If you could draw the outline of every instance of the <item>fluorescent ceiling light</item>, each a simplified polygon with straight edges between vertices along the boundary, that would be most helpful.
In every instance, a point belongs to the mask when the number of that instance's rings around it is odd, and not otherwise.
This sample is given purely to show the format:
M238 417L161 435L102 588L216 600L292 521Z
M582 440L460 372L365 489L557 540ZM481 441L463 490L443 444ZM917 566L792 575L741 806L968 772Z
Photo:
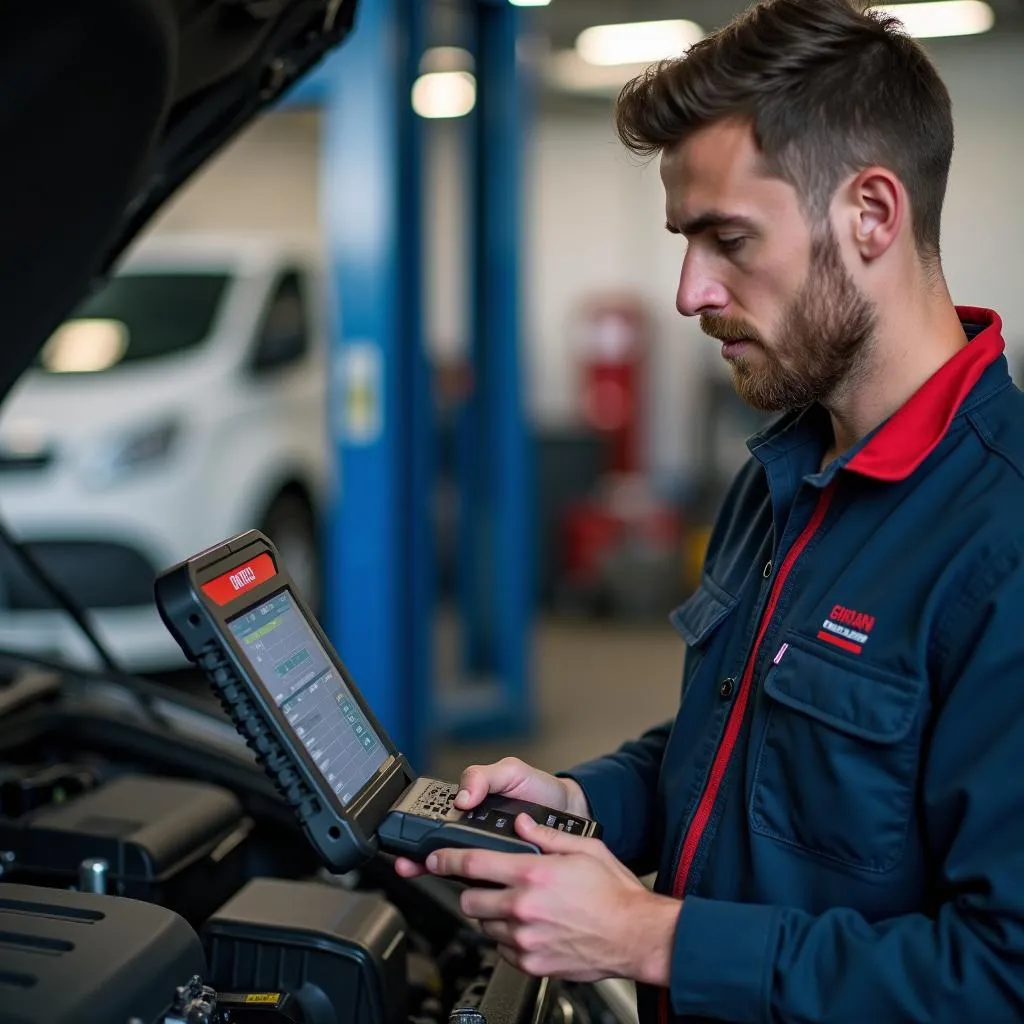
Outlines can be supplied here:
M601 66L590 64L581 59L576 50L568 49L555 52L547 56L542 65L544 79L548 87L559 91L609 97L614 97L629 80L645 71L650 63Z
M412 86L412 107L419 116L431 119L454 118L465 116L474 108L476 100L476 78L468 72L458 71L456 72L434 72L421 75Z
M908 35L919 38L961 36L983 33L992 28L995 18L992 8L982 0L937 0L937 2L924 2L882 5L871 8L900 19Z
M550 4L551 0L508 0L513 6L526 7L538 7L547 6Z
M596 26L584 30L577 39L576 49L582 59L593 65L608 66L643 63L648 64L664 59L680 56L704 36L703 28L691 21L685 20L669 20Z

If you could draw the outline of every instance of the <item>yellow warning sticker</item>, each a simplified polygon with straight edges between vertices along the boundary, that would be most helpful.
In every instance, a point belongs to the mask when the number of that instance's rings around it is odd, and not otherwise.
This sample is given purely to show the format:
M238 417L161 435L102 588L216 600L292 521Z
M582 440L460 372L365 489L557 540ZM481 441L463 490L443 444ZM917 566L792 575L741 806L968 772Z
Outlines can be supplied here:
M245 1003L254 1004L278 1004L282 999L281 993L250 993L245 995L244 999Z

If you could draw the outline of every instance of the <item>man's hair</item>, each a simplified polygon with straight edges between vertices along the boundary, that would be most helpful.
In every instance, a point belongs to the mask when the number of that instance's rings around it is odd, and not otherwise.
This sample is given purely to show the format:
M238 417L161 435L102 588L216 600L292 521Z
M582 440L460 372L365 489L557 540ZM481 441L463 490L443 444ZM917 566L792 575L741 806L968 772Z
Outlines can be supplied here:
M842 178L872 165L886 166L900 178L910 197L912 226L918 252L926 264L938 263L941 215L953 149L952 107L948 92L928 56L894 18L866 10L855 0L763 0L725 27L694 45L683 57L658 62L623 88L616 107L616 126L621 141L637 155L652 155L681 141L700 128L727 118L748 119L768 172L794 186L811 223L821 224Z

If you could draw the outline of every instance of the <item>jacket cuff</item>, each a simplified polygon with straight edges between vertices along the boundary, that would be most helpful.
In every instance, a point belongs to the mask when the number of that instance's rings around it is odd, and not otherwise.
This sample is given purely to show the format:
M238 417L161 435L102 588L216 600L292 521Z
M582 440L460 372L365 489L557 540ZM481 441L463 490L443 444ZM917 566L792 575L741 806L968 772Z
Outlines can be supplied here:
M579 784L587 799L592 817L602 826L602 840L616 858L626 863L643 855L648 838L647 808L650 798L646 788L634 772L626 770L611 757L594 760L556 774L560 777L570 778Z
M716 901L690 896L684 898L674 940L670 981L670 997L675 1013L680 1016L708 1017L740 1024L760 1024L770 1021L772 970L781 929L779 907Z

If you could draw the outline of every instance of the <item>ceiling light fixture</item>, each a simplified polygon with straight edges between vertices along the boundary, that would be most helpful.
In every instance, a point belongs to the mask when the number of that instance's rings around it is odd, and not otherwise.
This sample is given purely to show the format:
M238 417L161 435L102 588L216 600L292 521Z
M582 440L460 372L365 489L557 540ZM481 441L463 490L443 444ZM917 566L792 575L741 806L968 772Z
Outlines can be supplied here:
M598 66L585 62L573 48L549 54L542 64L543 76L548 87L556 91L584 94L611 98L618 94L628 81L646 70L648 64L633 64L609 66Z
M508 0L513 6L524 7L541 7L550 5L551 0Z
M458 118L468 115L474 108L476 101L476 80L473 74L463 71L432 72L421 75L415 82L412 89L412 106L417 115L426 119Z
M599 66L611 66L629 64L648 64L663 59L681 56L705 35L700 25L688 20L657 21L596 26L583 30L576 42L576 49L580 57L588 63Z
M880 5L871 8L900 19L908 35L919 38L951 37L984 33L992 28L995 20L993 9L982 0L928 0L924 2Z

